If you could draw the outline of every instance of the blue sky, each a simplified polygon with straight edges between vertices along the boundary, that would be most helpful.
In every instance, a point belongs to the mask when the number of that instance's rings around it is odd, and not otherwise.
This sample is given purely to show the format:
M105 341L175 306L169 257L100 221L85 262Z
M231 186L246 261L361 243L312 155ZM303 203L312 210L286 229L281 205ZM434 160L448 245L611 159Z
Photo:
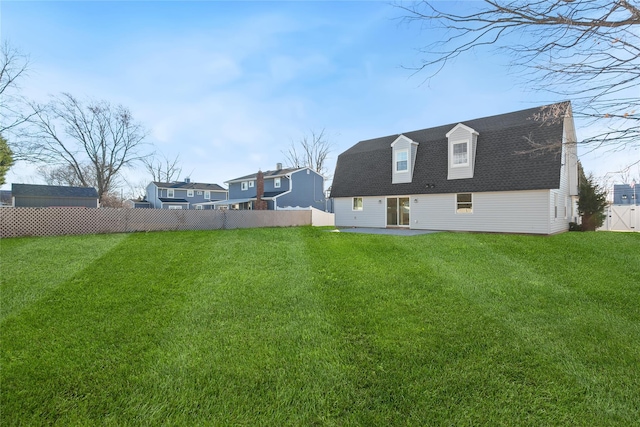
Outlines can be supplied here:
M524 89L506 67L508 59L487 50L461 58L425 84L426 75L406 69L420 63L419 48L444 35L401 22L402 10L380 1L225 2L221 1L178 2L139 1L98 2L86 1L40 2L0 1L0 37L31 58L31 74L21 82L25 96L44 103L48 96L66 92L81 98L102 99L128 107L150 132L146 141L170 158L180 155L184 177L189 175L192 181L218 183L259 170L273 169L278 162L287 163L283 151L306 134L323 129L334 146L328 164L331 175L338 155L360 140L523 109L561 100ZM600 176L624 166L629 153L594 153L581 156L586 170ZM18 163L8 174L6 188L13 182L41 183L30 166ZM150 180L141 169L126 173L132 184ZM578 124L578 139L587 137L589 131Z

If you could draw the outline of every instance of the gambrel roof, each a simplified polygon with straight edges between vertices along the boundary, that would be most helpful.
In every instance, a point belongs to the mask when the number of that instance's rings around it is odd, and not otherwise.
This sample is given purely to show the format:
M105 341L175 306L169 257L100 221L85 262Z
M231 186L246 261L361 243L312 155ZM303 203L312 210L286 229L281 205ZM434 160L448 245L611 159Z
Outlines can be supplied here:
M358 143L339 155L332 185L331 197L373 196L528 190L559 188L562 157L559 150L533 150L532 143L557 147L563 140L563 130L564 114L559 114L559 118L542 120L550 110L566 112L570 106L569 102L556 104L455 123L363 141ZM448 144L447 133L461 124L478 132L474 176L467 179L447 179L448 167ZM413 179L411 183L392 184L392 144L401 134L418 143Z

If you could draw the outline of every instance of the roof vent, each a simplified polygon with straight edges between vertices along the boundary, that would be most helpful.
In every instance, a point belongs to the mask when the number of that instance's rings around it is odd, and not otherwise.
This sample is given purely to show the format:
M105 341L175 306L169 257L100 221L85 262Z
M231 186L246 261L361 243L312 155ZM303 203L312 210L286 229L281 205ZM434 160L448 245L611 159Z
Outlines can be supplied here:
M277 163L276 166L276 170L282 170L282 163Z

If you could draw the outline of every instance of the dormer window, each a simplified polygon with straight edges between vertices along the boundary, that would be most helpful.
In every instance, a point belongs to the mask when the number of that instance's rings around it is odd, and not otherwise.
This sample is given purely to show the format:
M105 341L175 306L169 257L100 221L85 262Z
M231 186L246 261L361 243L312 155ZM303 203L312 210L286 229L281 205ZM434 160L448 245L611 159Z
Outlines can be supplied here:
M391 161L392 183L395 184L408 183L412 182L413 174L415 168L418 143L403 135L399 135L391 145Z
M396 169L395 167L396 172L407 172L408 170L408 150L400 150L396 151L396 162L395 160Z
M454 142L452 145L452 167L468 166L469 162L469 156L468 149L469 145L468 141L462 141L458 142Z
M473 178L474 174L475 159L479 133L473 129L461 123L459 123L446 134L448 141L448 168L447 179L466 179Z

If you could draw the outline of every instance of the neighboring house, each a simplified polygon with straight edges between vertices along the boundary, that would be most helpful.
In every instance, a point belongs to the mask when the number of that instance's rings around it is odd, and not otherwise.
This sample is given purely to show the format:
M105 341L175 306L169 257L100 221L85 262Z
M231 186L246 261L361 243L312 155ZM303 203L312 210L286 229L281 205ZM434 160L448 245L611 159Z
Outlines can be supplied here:
M576 137L570 102L556 104L399 134L359 142L339 156L332 185L336 227L399 227L436 230L548 234L568 231L570 221L577 221L578 179ZM560 117L543 121L543 117Z
M11 191L7 190L0 190L0 207L11 207L12 205L12 198Z
M640 205L638 201L638 196L640 196L640 191L637 187L635 181L631 185L627 184L614 184L614 198L613 205Z
M276 210L289 207L312 207L324 211L327 207L324 191L324 177L317 172L307 167L299 168L283 168L282 164L278 163L275 170L255 173L224 182L229 186L229 200L216 202L216 205L224 206L230 209L257 209L260 202L265 202L264 207L269 210ZM261 187L263 191L259 191Z
M99 200L96 188L80 187L57 186L22 184L12 184L12 188L11 192L13 200L13 207L82 207L95 208L99 207Z
M199 183L192 183L188 178L183 182L174 182L170 183L158 182L152 182L147 186L146 193L146 199L152 208L159 209L209 209L213 208L212 202L220 200L227 199L227 190L217 184Z
M146 200L140 200L128 199L123 202L124 207L127 208L151 208L151 203Z

